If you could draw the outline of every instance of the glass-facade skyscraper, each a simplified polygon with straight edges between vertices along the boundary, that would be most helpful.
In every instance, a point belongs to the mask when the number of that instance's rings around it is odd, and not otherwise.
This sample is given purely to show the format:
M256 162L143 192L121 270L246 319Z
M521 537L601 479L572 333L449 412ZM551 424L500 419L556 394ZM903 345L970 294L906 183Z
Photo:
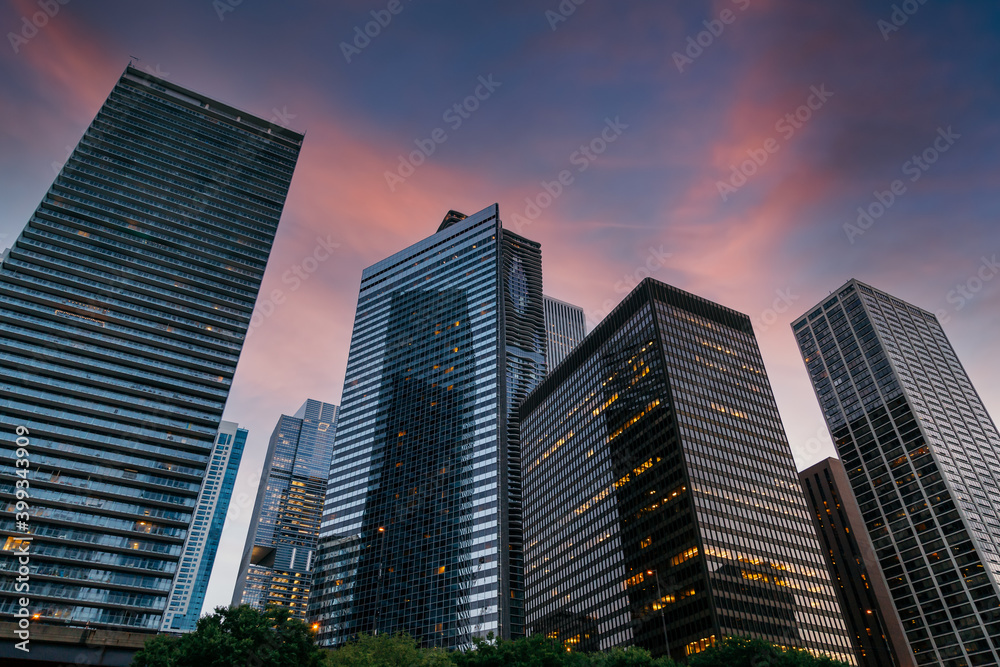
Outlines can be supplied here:
M286 607L295 618L304 619L312 582L318 536L338 414L337 405L310 399L292 416L282 414L271 436L239 574L232 601L233 605L246 604L260 610L273 606Z
M194 512L194 517L180 562L177 576L169 597L160 630L168 632L189 632L194 630L200 616L231 498L248 433L234 422L222 421Z
M726 636L751 636L857 664L798 479L796 469L748 316L648 278L602 321L519 407L523 450L527 627L531 633L558 638L569 649L594 650L635 644L682 660Z
M0 265L0 455L13 462L17 426L29 431L29 518L17 524L14 465L0 466L0 573L16 571L20 546L31 540L30 594L14 592L12 575L0 580L0 616L12 613L20 596L29 597L38 622L158 630L178 568L303 136L128 66Z
M793 323L793 329L824 416L848 476L917 664L955 666L1000 664L1000 486L1000 436L934 314L853 279Z
M346 373L341 413L327 495L316 584L308 617L319 624L319 642L333 646L359 634L407 632L426 645L454 647L469 645L473 636L517 637L523 634L523 579L519 433L510 411L545 375L545 346L541 286L541 258L539 245L503 229L496 204L469 217L452 211L432 236L364 270Z
M586 334L584 309L548 296L543 296L543 305L546 335L547 339L546 354L546 360L548 371L552 370L582 341Z

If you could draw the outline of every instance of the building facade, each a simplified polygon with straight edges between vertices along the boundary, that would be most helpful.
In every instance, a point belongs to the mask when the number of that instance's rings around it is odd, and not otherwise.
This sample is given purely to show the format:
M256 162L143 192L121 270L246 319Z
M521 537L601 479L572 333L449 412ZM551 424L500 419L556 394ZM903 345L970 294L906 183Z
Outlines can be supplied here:
M233 605L247 604L261 611L272 605L287 608L293 617L304 620L312 583L323 503L337 425L338 409L336 405L308 399L294 416L282 415L271 436L239 574L232 601Z
M473 636L517 637L523 634L523 562L519 433L511 410L544 377L545 343L541 288L540 246L503 228L496 204L469 217L451 211L434 235L364 270L346 374L341 413L323 523L316 589L310 604L310 620L319 624L319 642L333 646L360 634L407 632L425 645L456 647L469 645Z
M13 462L18 427L27 433L28 478L16 477L13 466L1 466L0 573L16 571L19 552L30 543L30 601L38 622L157 630L161 625L215 443L216 436L303 136L128 66L0 266L0 451ZM0 617L13 613L20 595L12 589L14 578L5 575L0 584ZM29 483L27 520L17 514L15 482Z
M527 626L530 632L559 638L570 649L636 645L683 660L726 636L751 636L857 664L798 480L796 470L749 319L745 315L648 278L613 310L519 408L523 447Z
M824 416L841 458L917 665L1000 665L1000 598L998 594L1000 527L1000 437L935 315L853 279L793 323L793 329Z
M194 516L178 569L178 573L168 599L166 612L160 627L160 632L190 632L195 630L204 602L205 597L248 433L234 422L222 421L194 512Z
M583 340L586 334L584 310L579 307L548 296L543 296L543 304L546 335L547 339L546 358L547 367L550 372Z
M861 667L911 667L915 664L865 526L842 464L838 459L828 458L799 473L806 499L811 507L813 518L850 635L855 643L855 650Z

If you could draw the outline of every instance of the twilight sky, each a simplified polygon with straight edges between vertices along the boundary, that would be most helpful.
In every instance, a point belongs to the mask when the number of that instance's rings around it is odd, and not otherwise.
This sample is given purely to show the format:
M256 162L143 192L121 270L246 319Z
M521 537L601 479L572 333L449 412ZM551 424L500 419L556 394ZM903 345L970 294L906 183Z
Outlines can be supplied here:
M0 249L12 243L132 56L140 68L307 134L257 307L265 316L247 341L225 415L251 431L205 608L229 603L268 438L281 412L292 414L307 397L339 403L361 269L433 233L449 208L472 213L498 201L504 222L543 245L545 293L584 307L590 329L644 276L652 276L750 315L800 469L834 453L788 324L852 276L936 313L993 417L1000 415L1000 276L1000 84L1000 4L974 1L908 0L904 2L736 0L666 2L579 0L266 2L262 0L175 0L169 3L67 2L35 32L28 24L41 9L36 0L6 0L0 12L0 179ZM321 243L336 250L303 280L294 273ZM858 224L859 206L873 213ZM263 304L278 289L280 304Z

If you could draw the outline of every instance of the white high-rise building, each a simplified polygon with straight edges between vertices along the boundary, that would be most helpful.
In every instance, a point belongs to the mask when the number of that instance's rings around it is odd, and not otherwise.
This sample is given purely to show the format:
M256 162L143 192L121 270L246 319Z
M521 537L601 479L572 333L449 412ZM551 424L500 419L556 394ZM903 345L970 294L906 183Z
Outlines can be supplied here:
M203 605L240 463L249 432L233 422L223 421L220 426L195 509L195 516L185 545L177 575L169 596L160 631L187 632L195 630Z
M584 310L580 307L543 295L543 306L547 345L546 350L546 369L550 372L582 341L586 334Z
M1000 436L935 316L930 313L853 279L793 324L793 329L836 446L844 464L897 609L918 664L951 665L1000 665L1000 486Z

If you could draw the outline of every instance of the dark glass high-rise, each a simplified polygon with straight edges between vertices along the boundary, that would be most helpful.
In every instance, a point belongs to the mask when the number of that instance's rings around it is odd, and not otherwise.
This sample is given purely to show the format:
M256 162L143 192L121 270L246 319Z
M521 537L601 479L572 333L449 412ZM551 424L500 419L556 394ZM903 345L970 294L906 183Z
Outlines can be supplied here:
M469 216L451 211L433 235L363 271L326 503L315 588L310 604L310 621L318 623L320 643L334 646L360 634L409 633L425 645L457 647L470 645L472 636L516 637L523 634L523 569L519 439L511 409L545 376L540 246L503 228L496 205Z
M652 279L646 279L599 324L519 407L523 455L527 626L531 633L557 638L570 650L636 645L683 660L727 636L751 636L857 664L798 480L795 465L748 316Z

